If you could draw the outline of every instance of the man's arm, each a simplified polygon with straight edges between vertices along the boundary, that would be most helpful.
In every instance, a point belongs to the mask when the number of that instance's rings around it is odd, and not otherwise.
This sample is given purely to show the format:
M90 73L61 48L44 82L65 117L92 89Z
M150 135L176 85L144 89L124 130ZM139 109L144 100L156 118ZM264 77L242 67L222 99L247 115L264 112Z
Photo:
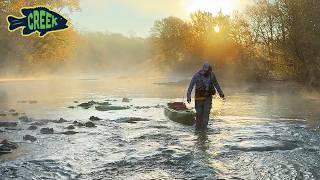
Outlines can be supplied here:
M191 101L191 94L196 81L196 78L194 74L192 78L192 79L189 85L187 93L187 100L189 104Z
M223 98L224 98L224 94L218 82L214 73L212 71L212 76L213 84L216 89L218 92L220 97Z

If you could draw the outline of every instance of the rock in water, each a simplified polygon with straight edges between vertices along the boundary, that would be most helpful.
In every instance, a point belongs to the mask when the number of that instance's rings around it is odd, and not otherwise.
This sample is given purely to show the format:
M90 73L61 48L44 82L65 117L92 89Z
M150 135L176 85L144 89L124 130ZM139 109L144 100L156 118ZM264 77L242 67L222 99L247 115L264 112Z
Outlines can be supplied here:
M95 104L97 103L94 101L90 101L88 102L82 103L77 106L81 107L85 109L88 109Z
M89 121L90 122L86 122L85 125L87 127L95 127L95 124L93 122Z
M69 130L74 129L76 128L72 125L68 125L70 126L66 127L66 129L71 129Z
M36 141L38 139L36 137L29 135L25 135L24 137L23 135L23 140L28 141L28 140L32 142Z
M17 111L14 109L10 109L9 112L12 112L10 113L15 112Z
M29 104L35 104L39 102L35 100L31 100L30 99Z
M59 134L69 135L73 135L78 133L79 132L71 131L65 131L67 132L62 132Z
M19 146L15 143L9 141L5 139L0 139L0 155L3 154L11 153L12 151L18 147Z
M17 112L10 114L13 116L19 116L19 113Z
M42 128L40 131L40 133L45 134L53 134L54 132L53 128Z
M95 109L99 111L103 111L118 110L122 110L129 109L129 107L116 106L112 106L106 105L108 106L104 105L100 105L102 106L96 106Z
M31 122L32 120L26 116L22 116L18 118L20 120L24 122Z
M62 118L61 118L58 120L53 122L57 123L61 123L68 122L68 121Z
M7 115L3 113L0 113L0 117L1 116L3 117Z
M38 129L38 127L34 125L30 125L32 126L29 126L27 130L34 130Z
M101 118L93 116L92 115L89 119L89 120L94 121L98 121L103 120Z
M147 119L135 117L124 117L126 118L121 118L116 120L116 122L121 123L131 123L131 124L144 121L150 121L150 119Z
M130 102L130 99L125 97L122 99L122 102Z
M0 122L0 127L15 127L19 124L17 122Z

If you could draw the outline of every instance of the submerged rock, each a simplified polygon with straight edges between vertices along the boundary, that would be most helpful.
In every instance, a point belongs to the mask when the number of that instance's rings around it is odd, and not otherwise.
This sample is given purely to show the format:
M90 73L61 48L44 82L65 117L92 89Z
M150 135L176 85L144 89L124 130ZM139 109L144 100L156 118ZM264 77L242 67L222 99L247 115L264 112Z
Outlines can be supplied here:
M79 127L84 126L85 126L82 122L74 121L73 124Z
M121 123L135 123L145 121L149 121L151 120L142 118L134 117L124 117L126 118L121 118L116 120L116 122Z
M29 104L35 104L39 102L35 100L31 100L30 99Z
M40 128L40 133L43 134L53 134L54 132L53 128L42 128L41 130Z
M27 103L27 101L25 100L21 100L17 101L17 103Z
M12 112L10 113L15 112L17 111L14 109L10 109L9 112Z
M68 106L68 108L73 109L76 107L74 106Z
M92 115L89 119L89 120L94 121L98 121L103 120L101 118L93 116Z
M58 120L52 121L55 123L63 123L68 122L68 121L62 118L61 118Z
M32 120L26 116L22 116L18 118L20 120L24 122L31 122Z
M17 122L0 122L0 127L15 127L19 124Z
M39 126L42 126L48 124L48 121L37 121L39 122L34 122L29 125Z
M65 128L67 129L74 129L76 128L72 125L70 125Z
M85 125L87 127L95 127L95 124L93 122L89 121L90 122L86 122Z
M19 113L17 112L10 114L13 116L19 116Z
M0 113L0 116L3 116L1 117L8 116L4 113Z
M122 102L130 102L130 99L125 97L122 99Z
M104 106L108 106L112 104L108 102L103 102L101 103L96 103L99 105Z
M29 126L27 130L34 130L38 129L38 127L34 125L30 125L32 126Z
M67 131L59 133L60 134L69 135L73 135L78 133L80 132L70 131Z
M13 150L18 148L18 145L15 143L9 141L5 139L0 139L0 155L3 154L11 153Z
M90 101L88 102L82 103L77 106L81 107L85 109L88 109L94 105L98 103L94 101Z
M99 111L103 111L118 110L122 110L129 109L129 107L115 106L108 106L110 105L106 106L104 105L102 106L96 106L95 109Z
M28 141L29 141L33 142L37 140L37 138L33 136L29 135L25 135L24 137L23 135L23 140Z

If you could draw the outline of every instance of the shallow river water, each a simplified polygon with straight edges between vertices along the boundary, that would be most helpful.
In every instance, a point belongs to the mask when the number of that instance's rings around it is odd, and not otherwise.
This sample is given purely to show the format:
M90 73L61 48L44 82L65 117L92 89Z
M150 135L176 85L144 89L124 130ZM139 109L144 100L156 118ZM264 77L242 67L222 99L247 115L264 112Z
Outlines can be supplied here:
M11 129L0 128L0 137L19 143L19 148L11 154L0 156L0 179L320 179L320 97L318 93L308 91L293 83L275 82L262 85L256 84L242 85L222 84L227 98L225 102L215 96L208 131L196 132L194 127L182 125L169 120L164 116L163 107L169 101L181 101L186 87L186 83L174 84L152 84L156 80L150 79L142 84L143 80L132 80L119 77L119 83L112 83L106 80L93 79L73 80L56 80L4 81L0 82L0 112L8 115L0 117L0 121L18 121L18 127ZM80 107L67 108L91 100L102 102L108 100L112 105L130 107L124 110L97 111L94 107L86 109ZM74 121L87 122L90 116L97 116L103 120L95 122L96 128L76 127L75 131L80 133L72 135L58 134ZM33 131L27 130L31 123L39 121L54 120L64 118L68 122L60 123L54 123L50 122L38 128L49 127L55 129L55 134L41 134L39 129ZM35 136L38 140L34 142L23 141L22 137L27 134ZM23 122L17 119L22 113L31 118L32 122ZM133 123L124 120L131 117L144 118ZM16 117L10 113L9 109L15 109L20 115ZM122 102L123 97L131 98L131 102Z

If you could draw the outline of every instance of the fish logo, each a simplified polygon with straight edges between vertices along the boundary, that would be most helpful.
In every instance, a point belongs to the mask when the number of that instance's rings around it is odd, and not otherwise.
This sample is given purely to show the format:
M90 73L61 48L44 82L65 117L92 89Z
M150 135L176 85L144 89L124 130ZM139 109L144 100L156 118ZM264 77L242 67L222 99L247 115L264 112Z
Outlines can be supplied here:
M22 32L20 33L24 36L28 36L35 32L39 32L40 37L44 37L47 33L51 32L58 31L68 28L68 20L61 15L45 7L30 7L26 8L23 8L20 10L22 15L24 15L24 17L17 17L10 15L7 17L8 25L8 30L11 32L17 30L15 29L23 28Z

